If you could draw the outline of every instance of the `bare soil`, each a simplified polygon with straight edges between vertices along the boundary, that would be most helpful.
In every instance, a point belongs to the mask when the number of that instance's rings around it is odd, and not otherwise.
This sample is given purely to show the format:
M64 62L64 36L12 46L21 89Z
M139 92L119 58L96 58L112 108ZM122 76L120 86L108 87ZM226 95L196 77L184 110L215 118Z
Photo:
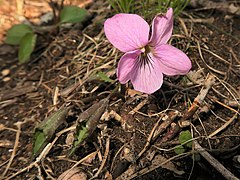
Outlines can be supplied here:
M182 154L176 154L173 148L180 144L178 138L181 131L189 130L196 141L236 177L240 178L240 162L235 162L234 157L240 156L240 120L239 116L240 90L240 17L232 14L214 9L193 9L189 7L175 20L174 33L170 43L187 53L193 64L192 73L185 76L169 77L165 76L162 88L152 95L147 95L134 91L131 84L118 86L115 73L116 65L122 53L112 47L105 37L103 30L103 22L114 13L104 1L98 1L87 6L91 15L86 23L63 27L57 31L38 35L38 43L29 63L19 65L17 58L17 47L10 46L5 44L0 44L0 147L0 173L3 179L57 179L61 174L75 166L77 170L73 173L76 179L112 179L121 178L132 179L224 179L220 172L215 169L203 156L198 156L194 145ZM69 156L74 130L67 130L76 124L78 117L91 106L110 95L109 102L93 134L77 149L73 155ZM38 123L42 121L58 110L62 106L68 107L68 112L64 121L49 140L51 147L43 156L32 158L34 129ZM200 94L206 80L210 74L215 76L215 82L197 111L186 120L189 124L177 130L178 123L186 114L196 97ZM150 137L155 127L161 126L168 115L172 121L156 139ZM114 82L106 82L96 77L96 72L105 72ZM175 119L171 113L178 113ZM139 153L144 150L143 154L138 158Z

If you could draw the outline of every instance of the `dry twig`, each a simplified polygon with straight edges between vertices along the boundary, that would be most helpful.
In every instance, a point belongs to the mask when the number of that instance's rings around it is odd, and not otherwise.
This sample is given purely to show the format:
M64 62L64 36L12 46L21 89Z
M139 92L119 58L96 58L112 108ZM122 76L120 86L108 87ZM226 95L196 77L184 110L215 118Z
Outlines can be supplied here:
M136 112L142 108L142 107L148 103L148 99L144 99L146 100L141 101L135 108L128 113L128 114L132 115L136 114L134 113Z
M162 143L166 142L170 140L174 137L180 132L183 127L186 127L190 125L190 121L189 120L199 108L203 103L203 102L209 91L215 82L215 76L209 74L205 81L204 86L197 97L194 100L194 101L191 106L188 110L183 116L177 124L173 124L173 125L170 130L167 134L161 141L161 143Z
M237 180L239 179L235 176L228 170L218 161L212 156L204 149L195 141L194 144L196 152L197 150L212 166L219 172L228 180Z

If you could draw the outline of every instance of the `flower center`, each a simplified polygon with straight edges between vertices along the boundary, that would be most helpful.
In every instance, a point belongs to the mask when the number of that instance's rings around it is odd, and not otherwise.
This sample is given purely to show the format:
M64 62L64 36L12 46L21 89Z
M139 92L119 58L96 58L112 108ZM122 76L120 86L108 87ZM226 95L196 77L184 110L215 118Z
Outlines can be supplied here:
M150 54L151 50L150 46L147 45L139 50L141 50L141 53L138 58L138 63L140 67L144 67L145 69L146 65L150 68L151 65L152 67L152 59Z
M140 51L141 49L142 54L147 55L149 53L150 53L151 50L149 46L147 44L146 46L141 48Z

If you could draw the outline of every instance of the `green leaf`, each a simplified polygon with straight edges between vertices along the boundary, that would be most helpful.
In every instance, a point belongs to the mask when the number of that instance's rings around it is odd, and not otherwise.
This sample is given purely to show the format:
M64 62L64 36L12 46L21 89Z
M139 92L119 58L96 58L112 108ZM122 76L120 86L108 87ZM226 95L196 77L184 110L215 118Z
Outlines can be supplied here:
M179 136L179 142L183 145L184 143L184 147L185 146L189 148L192 148L192 141L189 142L185 144L185 141L186 142L192 139L191 132L187 130L186 131L182 131Z
M95 75L101 80L106 82L110 82L111 83L115 81L111 79L105 74L106 73L99 71L101 72L99 72Z
M60 17L60 23L76 23L81 22L86 18L87 14L87 10L80 8L76 6L66 6L61 10Z
M70 155L74 152L79 145L83 143L81 142L85 142L83 141L89 136L88 129L86 123L87 122L82 122L78 123L75 134L75 139L73 143L73 146L71 150Z
M181 145L177 145L179 146L176 146L174 150L176 154L181 154L185 152L185 148Z
M21 39L18 53L19 63L21 64L27 62L30 58L31 54L33 51L36 43L37 35L33 33L29 33L27 34Z
M34 130L33 141L33 157L37 156L41 151L47 144L50 140L54 134L57 128L63 123L68 110L67 109L65 106L54 113L46 119L37 125L36 126Z
M39 129L39 130L36 131L34 135L34 141L33 152L33 156L37 155L36 154L40 149L43 145L46 139L46 137L43 131Z
M21 43L20 42L24 36L28 33L33 33L33 31L30 26L29 26L25 24L16 24L18 25L14 25L11 29L8 30L6 37L5 43L13 45L17 45Z

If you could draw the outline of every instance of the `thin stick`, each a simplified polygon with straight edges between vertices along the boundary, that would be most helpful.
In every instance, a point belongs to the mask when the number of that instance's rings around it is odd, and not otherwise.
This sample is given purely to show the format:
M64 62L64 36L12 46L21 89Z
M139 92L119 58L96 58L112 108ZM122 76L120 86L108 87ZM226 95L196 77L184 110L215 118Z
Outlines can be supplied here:
M85 160L90 159L88 158L94 156L99 152L95 151L91 153L86 156L73 165L69 170L68 168L69 173L71 171L80 164L84 162ZM69 174L67 172L64 177L63 175L63 178Z
M149 147L153 136L155 132L155 131L159 124L162 119L162 117L161 117L154 126L148 137L147 141L143 149L142 150L137 156L136 160L138 160L144 153Z
M238 180L238 178L236 177L228 170L217 160L212 156L204 149L195 141L194 144L196 152L197 150L212 166L219 172L228 180Z
M21 124L24 122L18 122L14 125L16 125L18 129L16 135L15 143L13 149L10 159L6 168L2 175L2 177L3 179L9 169L11 165L16 154L17 148L19 143L19 139L21 131Z
M37 159L36 157L36 161L32 162L31 164L17 172L9 177L6 178L6 180L9 180L22 173L29 170L35 166L36 167L37 165L45 155L47 151L48 153L50 149L50 142L44 149L41 153Z
M225 125L223 125L215 131L208 136L208 138L211 138L223 130L233 122L237 117L237 112L230 120L225 123L223 124Z
M102 170L106 162L108 154L109 154L110 144L110 138L108 137L106 141L106 149L104 155L103 160L100 167L99 168L96 174L91 178L90 179L90 180L98 177L98 176Z
M212 98L209 98L214 101L220 105L238 114L239 116L240 114L240 112L239 112L236 110L221 102L216 99ZM233 101L237 103L239 102Z
M7 178L6 179L6 180L11 179L16 176L34 167L34 166L36 167L39 162L44 159L51 149L52 147L58 139L62 134L71 130L73 130L77 127L74 126L72 126L68 128L61 131L62 132L57 133L55 138L52 143L48 143L41 153L40 154L36 159L36 160L26 167L22 169L14 174Z
M135 108L128 113L128 114L132 115L136 114L134 113L136 112L142 108L142 107L148 103L148 100L146 99L144 100L138 104Z
M214 76L210 74L207 78L204 84L204 86L201 90L197 97L195 98L193 103L186 113L185 113L183 117L179 122L180 127L184 127L184 124L185 120L186 120L193 116L193 115L197 110L203 103L203 102L209 91L215 82L215 76Z
M237 56L232 49L231 47L229 50L233 57L236 61L239 65L240 63L240 61Z
M203 56L202 51L202 47L201 49L199 41L195 41L197 42L197 48L199 52L200 57L201 59L208 68L214 72L224 76L226 75L226 72L223 72L212 67L206 62Z

